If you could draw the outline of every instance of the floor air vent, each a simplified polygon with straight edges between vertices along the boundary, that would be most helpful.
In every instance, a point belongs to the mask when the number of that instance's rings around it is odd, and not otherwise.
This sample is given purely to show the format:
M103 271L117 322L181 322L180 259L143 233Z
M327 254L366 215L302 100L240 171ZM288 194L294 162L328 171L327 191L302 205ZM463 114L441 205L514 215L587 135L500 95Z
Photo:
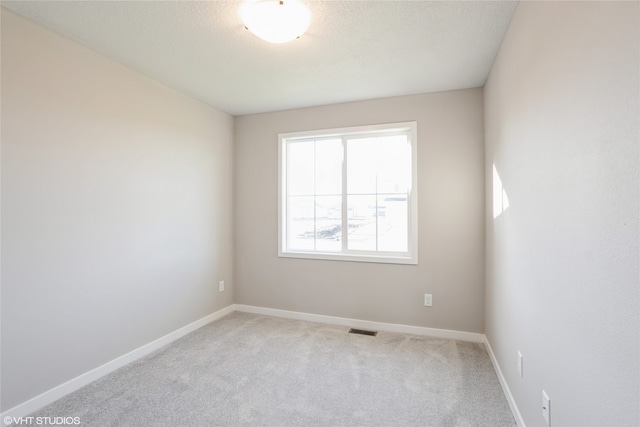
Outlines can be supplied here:
M357 334L371 336L376 336L377 332L378 331L371 331L359 329L351 328L348 333Z

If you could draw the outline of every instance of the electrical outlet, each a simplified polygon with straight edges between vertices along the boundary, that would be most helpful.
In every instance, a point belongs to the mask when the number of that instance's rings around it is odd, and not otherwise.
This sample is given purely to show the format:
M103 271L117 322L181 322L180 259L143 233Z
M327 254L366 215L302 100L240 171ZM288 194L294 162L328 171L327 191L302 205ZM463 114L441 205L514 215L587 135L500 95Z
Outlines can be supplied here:
M523 357L520 351L517 352L518 358L518 364L517 364L519 376L522 377L523 377Z
M424 294L424 306L432 307L432 294Z
M225 288L225 284L224 281L220 281L219 284L219 292L223 292Z
M545 391L543 389L542 394L542 414L547 426L550 426L550 400Z

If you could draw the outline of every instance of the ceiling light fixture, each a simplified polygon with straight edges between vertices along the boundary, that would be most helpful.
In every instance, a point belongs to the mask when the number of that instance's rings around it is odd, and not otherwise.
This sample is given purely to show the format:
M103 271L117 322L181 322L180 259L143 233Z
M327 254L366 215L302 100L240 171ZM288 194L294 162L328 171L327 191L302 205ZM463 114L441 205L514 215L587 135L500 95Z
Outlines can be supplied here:
M268 42L275 43L283 43L288 42L300 37L304 33L308 27L310 22L311 16L310 12L306 6L300 2L295 0L256 0L245 2L241 14L245 26L250 32Z

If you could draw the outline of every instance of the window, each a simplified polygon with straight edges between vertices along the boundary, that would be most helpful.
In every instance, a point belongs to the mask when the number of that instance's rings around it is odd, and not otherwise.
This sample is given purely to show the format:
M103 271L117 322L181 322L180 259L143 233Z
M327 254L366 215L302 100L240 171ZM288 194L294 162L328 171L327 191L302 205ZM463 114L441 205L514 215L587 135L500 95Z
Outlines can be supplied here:
M415 122L283 134L279 135L280 155L279 256L290 257L411 264L417 264L417 226L416 149L417 127Z

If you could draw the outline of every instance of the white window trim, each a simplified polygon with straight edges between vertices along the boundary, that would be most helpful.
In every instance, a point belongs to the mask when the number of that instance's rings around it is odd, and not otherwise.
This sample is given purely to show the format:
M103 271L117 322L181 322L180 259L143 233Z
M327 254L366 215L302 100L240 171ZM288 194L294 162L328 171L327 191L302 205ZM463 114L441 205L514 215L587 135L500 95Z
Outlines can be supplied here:
M418 202L417 171L417 122L413 122L406 122L341 128L302 132L282 133L278 135L278 257L328 260L417 265L418 261ZM408 252L396 255L386 253L378 255L374 253L351 251L344 253L292 250L285 250L287 226L286 221L286 187L287 183L285 169L286 161L284 148L287 141L312 137L322 138L329 137L375 133L385 134L396 131L410 132L409 142L411 149L411 188L408 194L409 223L408 228Z

